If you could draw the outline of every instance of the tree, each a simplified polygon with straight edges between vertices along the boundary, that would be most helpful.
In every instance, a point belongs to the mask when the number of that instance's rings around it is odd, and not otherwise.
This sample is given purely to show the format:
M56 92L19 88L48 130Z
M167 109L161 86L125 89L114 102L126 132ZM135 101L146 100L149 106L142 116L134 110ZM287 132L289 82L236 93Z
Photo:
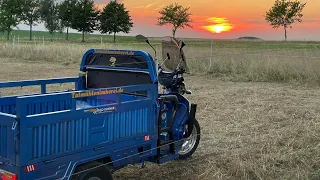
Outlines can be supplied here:
M115 43L116 33L120 32L129 33L131 29L133 26L132 20L129 14L129 11L126 10L123 3L119 3L116 1L112 1L107 5L105 6L99 17L100 24L99 29L101 33L105 33L114 34L114 41Z
M298 0L294 1L286 0L276 0L273 6L270 10L266 12L265 18L267 22L269 22L272 27L274 28L278 28L283 25L284 29L285 37L285 42L287 39L287 29L288 27L292 28L291 24L297 22L301 23L303 15L302 12L306 4Z
M12 28L17 27L21 20L19 15L21 14L22 0L0 0L0 31L5 32L7 32L7 40L11 39L10 38L10 34L12 30Z
M59 18L61 21L60 27L66 28L67 30L66 40L69 40L69 28L71 28L72 18L72 14L74 11L74 10L77 0L64 0L59 6Z
M158 22L157 25L161 26L169 24L173 26L172 33L174 38L177 30L177 29L182 28L188 27L192 28L191 21L191 15L192 15L189 11L190 8L185 8L177 3L173 4L169 4L171 5L165 7L159 12L161 15L162 16L158 18Z
M59 17L58 21L58 25L57 30L60 34L63 34L64 29L66 28L65 25L61 19Z
M30 40L32 40L32 27L38 25L35 23L39 23L40 21L40 0L24 0L22 8L22 15L21 20L25 22L24 23L30 27Z
M92 33L95 29L96 31L96 24L98 12L94 7L94 0L81 0L77 2L74 8L74 12L72 14L72 19L71 26L72 28L77 30L80 32L82 32L82 42L84 42L84 34L87 33Z
M59 21L57 5L55 4L54 0L43 0L42 3L40 12L41 14L41 18L44 22L45 28L48 29L48 30L51 35L51 41L52 43L52 39L53 33L59 30Z

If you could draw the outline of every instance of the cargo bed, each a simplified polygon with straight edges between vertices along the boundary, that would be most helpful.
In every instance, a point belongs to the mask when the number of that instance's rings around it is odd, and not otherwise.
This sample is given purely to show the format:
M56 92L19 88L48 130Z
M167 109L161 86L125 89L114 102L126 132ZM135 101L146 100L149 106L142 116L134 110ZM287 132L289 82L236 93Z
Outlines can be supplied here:
M45 169L47 174L56 177L61 177L68 169L68 163L61 167L60 159L64 157L75 158L76 154L87 151L92 151L97 152L99 148L111 147L114 144L127 141L127 146L131 143L136 144L131 140L140 141L141 146L145 145L144 136L153 137L154 140L150 139L147 146L151 148L151 144L156 147L156 118L155 106L157 98L157 85L150 84L109 88L93 89L76 91L45 93L45 83L51 84L55 82L76 82L78 78L69 78L71 79L38 80L39 84L27 82L28 84L39 85L43 88L42 94L25 95L21 96L4 97L0 98L0 169L8 170L9 167L24 167L30 165L37 164L37 170ZM0 87L27 85L23 82L12 82L6 83L6 86L2 83ZM156 151L150 151L149 156L155 155ZM51 163L51 173L46 164ZM114 161L122 157L117 156L112 158ZM121 160L114 165L122 165ZM11 169L11 171L20 174L25 172L16 172ZM99 155L92 152L90 156L95 155ZM144 92L142 95L137 92ZM87 157L83 157L84 162ZM60 169L57 173L57 168Z

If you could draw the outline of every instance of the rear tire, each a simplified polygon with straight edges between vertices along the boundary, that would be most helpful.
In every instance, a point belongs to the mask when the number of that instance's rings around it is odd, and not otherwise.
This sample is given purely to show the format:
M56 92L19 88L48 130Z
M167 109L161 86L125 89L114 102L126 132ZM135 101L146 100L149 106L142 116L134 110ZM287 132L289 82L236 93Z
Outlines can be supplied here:
M80 180L113 180L113 178L110 169L111 171L111 167L98 162L93 161L95 162L93 162L83 165L77 169L76 174L77 174L75 178L73 179Z
M193 130L191 134L183 143L181 151L179 153L179 159L181 159L183 160L188 158L192 156L196 150L199 144L200 140L200 126L197 120L195 120Z

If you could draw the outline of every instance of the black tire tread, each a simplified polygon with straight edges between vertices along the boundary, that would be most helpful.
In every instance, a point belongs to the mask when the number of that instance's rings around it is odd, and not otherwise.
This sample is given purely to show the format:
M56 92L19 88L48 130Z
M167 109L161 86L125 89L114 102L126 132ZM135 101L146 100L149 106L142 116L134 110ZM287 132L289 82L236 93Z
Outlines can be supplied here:
M75 178L77 180L87 180L91 175L95 174L103 180L114 180L110 171L111 167L107 165L103 165L103 164L96 161L95 161L79 166L76 171L77 174Z
M193 148L190 152L184 155L180 155L179 153L179 158L180 160L184 160L192 156L198 147L201 137L200 138L201 134L201 131L199 123L197 120L197 118L194 123L194 128L198 129L197 130L198 135L197 136L196 143Z

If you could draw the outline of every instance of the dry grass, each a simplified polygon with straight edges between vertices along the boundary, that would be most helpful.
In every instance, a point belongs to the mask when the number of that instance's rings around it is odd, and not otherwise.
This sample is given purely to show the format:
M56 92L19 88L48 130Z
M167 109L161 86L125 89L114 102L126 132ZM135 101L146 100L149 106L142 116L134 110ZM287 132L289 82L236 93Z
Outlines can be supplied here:
M211 79L207 76L194 76L187 79L189 86L195 93L190 100L199 104L198 118L202 129L202 139L199 148L192 158L187 161L175 161L162 166L151 165L142 170L137 167L125 168L116 174L117 179L197 179L201 180L224 179L291 179L320 179L319 165L320 157L319 140L320 130L319 107L320 103L318 89L314 88L270 83L252 83L228 82Z
M320 84L320 75L319 71L320 65L319 58L320 60L320 47L302 46L298 49L288 45L281 48L266 47L266 49L257 45L259 47L247 47L243 48L239 47L222 47L218 46L213 48L213 57L206 57L211 54L209 47L205 48L199 46L195 46L186 51L189 53L189 57L195 57L190 61L193 72L202 72L216 76L227 76L233 80L237 81L272 82L287 82L296 81L302 83Z
M164 179L209 179L282 179L320 179L320 109L320 96L318 88L315 86L259 82L239 82L225 81L211 76L198 74L186 77L187 85L195 93L187 97L192 101L198 103L199 110L197 115L202 129L202 139L198 149L192 158L186 161L173 161L160 166L148 163L146 169L141 169L137 166L125 168L115 173L115 179L132 179L136 180L153 179L157 180ZM79 62L85 46L73 45L66 47L55 45L48 48L25 46L26 51L15 52L22 47L7 47L11 53L3 54L4 49L0 47L0 61L1 67L0 80L12 80L72 76L76 75ZM320 63L311 59L308 64L303 60L290 58L286 56L273 59L273 53L262 56L256 55L258 62L254 62L255 58L251 56L235 56L248 64L242 68L248 69L242 75L260 72L254 76L262 77L263 71L273 68L280 71L282 66L295 67L286 71L309 74L310 82L315 82L317 76L310 74L316 71ZM191 63L194 72L200 72L201 68L195 69L197 65L208 61L198 60ZM239 63L236 59L231 60L230 56L223 56L230 60L232 67L238 67ZM212 61L223 67L227 64L223 59L215 60L216 56ZM316 57L318 52L311 50L300 51L306 53L305 57L312 53ZM234 48L227 53L243 52L243 49ZM257 57L268 57L269 63L265 62ZM63 59L64 55L71 62L67 65ZM33 49L40 52L35 55L28 51ZM232 73L227 76L232 78L241 77ZM199 53L200 49L192 51L188 54L193 56L195 52ZM246 66L263 68L259 71ZM290 50L283 55L292 55ZM53 59L40 60L47 56ZM222 48L220 53L228 51ZM204 66L202 68L208 68L211 66ZM202 55L206 54L204 49ZM276 60L279 64L276 67Z
M213 44L213 57L209 57L211 54L211 45L205 42L192 42L187 46L185 50L192 73L201 74L209 74L216 77L225 76L234 81L273 82L293 82L306 83L320 85L320 43L299 44L295 43L284 44L280 43L268 42L253 43L247 42L222 42L218 41ZM0 53L2 58L17 59L21 62L49 62L54 64L58 64L66 66L77 67L81 60L83 53L90 48L133 49L143 49L153 54L150 48L145 45L141 44L123 43L119 44L61 44L55 43L42 46L42 44L34 45L20 45L2 44L0 47ZM161 57L161 47L156 44L156 48Z

